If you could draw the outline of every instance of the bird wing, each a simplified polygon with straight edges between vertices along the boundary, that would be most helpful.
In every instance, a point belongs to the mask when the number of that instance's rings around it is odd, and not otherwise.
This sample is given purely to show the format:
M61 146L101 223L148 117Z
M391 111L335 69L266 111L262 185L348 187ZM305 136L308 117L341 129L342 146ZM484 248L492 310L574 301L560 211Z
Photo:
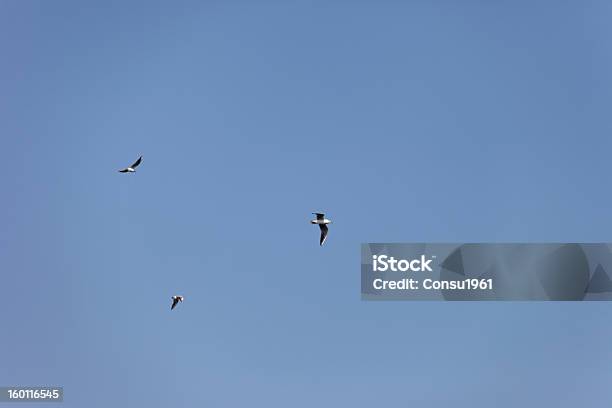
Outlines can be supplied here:
M135 168L140 164L142 160L142 156L141 156L132 164L131 168Z
M323 220L324 218L324 213L312 213L316 215L318 221L319 220Z
M172 302L171 310L173 310L176 306L178 302L178 299L176 298L174 299L173 300L173 304Z
M327 225L324 224L320 224L319 226L321 231L320 242L320 246L322 246L326 239L328 233L328 229Z
M121 173L126 173L129 171L126 169L122 169L118 171Z

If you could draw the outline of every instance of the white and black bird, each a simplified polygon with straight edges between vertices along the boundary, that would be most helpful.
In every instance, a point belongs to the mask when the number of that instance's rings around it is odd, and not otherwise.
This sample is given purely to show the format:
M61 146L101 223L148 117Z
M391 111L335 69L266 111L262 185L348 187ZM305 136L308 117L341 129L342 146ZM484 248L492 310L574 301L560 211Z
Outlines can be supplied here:
M325 241L327 237L328 232L328 228L327 224L331 224L333 222L330 220L325 218L325 214L323 213L312 213L316 215L316 219L310 220L311 224L318 224L320 228L321 233L320 238L320 246L322 246Z
M126 168L119 170L120 173L132 173L136 171L135 168L140 165L140 164L142 161L142 156L140 156L132 165Z
M179 302L183 302L184 299L183 296L172 296L172 301L171 310L172 310L176 307Z

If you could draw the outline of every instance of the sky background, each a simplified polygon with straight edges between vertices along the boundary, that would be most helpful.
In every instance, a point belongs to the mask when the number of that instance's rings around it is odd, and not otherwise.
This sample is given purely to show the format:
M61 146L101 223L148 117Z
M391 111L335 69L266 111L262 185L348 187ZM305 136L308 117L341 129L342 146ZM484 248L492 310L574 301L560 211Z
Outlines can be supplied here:
M0 254L1 286L0 385L64 385L66 407L345 407L400 406L477 408L484 407L610 407L612 311L610 303L364 302L360 300L360 243L365 242L612 242L610 169L612 81L612 4L607 1L413 1L109 2L1 0L0 5ZM319 229L308 223L313 211L323 211L334 221L325 247L318 247ZM142 154L145 159L135 175L116 173ZM186 301L170 313L171 295L183 294Z

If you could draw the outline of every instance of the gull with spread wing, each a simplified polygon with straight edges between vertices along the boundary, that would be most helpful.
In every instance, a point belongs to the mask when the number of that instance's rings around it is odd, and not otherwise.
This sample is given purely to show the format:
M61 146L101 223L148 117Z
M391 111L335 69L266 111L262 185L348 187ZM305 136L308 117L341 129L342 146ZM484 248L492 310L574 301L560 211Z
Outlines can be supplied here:
M140 164L142 161L142 156L140 156L132 165L126 168L119 170L120 173L132 173L136 171L135 168L140 165Z
M325 214L323 213L314 213L312 214L316 215L316 219L310 220L311 224L318 224L320 228L321 233L320 238L320 246L322 246L325 241L327 237L328 232L328 228L327 224L331 224L333 222L330 220L325 218Z

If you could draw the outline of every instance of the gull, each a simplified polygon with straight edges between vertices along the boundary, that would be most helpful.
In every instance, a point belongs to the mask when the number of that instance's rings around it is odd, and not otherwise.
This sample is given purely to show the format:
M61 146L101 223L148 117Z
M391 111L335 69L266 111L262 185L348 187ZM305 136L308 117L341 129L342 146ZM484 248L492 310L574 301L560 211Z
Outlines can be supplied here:
M171 308L172 311L180 301L181 302L182 302L184 298L182 297L184 296L172 296L172 300L173 300Z
M328 219L326 219L324 213L314 213L312 214L316 215L316 219L310 221L312 225L313 224L318 224L320 228L321 232L320 239L320 246L322 246L326 239L328 233L328 229L327 224L329 224L333 222Z
M124 173L132 173L136 171L135 168L140 164L142 160L142 156L140 156L132 165L126 168L119 170L119 172Z

